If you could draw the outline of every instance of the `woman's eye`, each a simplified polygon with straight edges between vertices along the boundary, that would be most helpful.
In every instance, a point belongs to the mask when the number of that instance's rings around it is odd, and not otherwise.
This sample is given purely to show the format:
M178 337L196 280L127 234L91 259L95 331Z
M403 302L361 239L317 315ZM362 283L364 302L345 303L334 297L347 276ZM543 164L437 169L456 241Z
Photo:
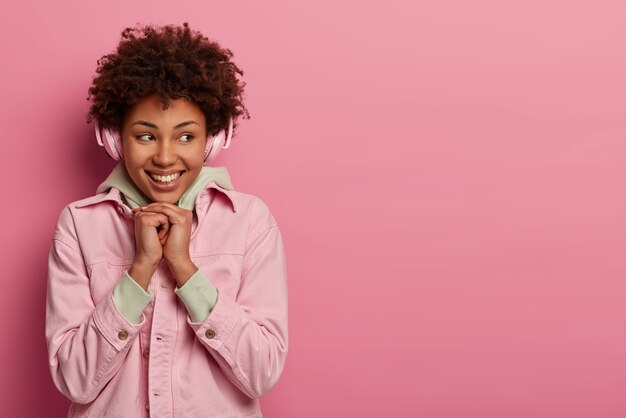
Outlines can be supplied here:
M181 137L181 138L183 141L184 142L188 142L192 140L194 138L193 135L189 134L183 134Z
M137 138L143 141L149 141L153 139L153 136L150 134L141 134L143 135L139 135Z

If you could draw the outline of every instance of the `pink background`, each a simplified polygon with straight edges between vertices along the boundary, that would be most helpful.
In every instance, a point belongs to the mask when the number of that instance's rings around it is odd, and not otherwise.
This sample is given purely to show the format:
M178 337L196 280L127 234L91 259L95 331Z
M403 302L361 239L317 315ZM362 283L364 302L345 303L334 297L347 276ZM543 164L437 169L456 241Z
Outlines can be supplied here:
M281 226L286 245L290 292L290 353L281 382L261 402L267 418L350 417L626 417L626 269L624 263L626 236L624 179L626 172L626 3L618 1L388 1L378 3L359 1L203 1L23 1L0 5L2 169L2 277L5 290L0 294L2 417L64 416L69 402L54 388L48 371L44 335L44 308L48 249L56 218L66 203L91 195L113 167L85 122L87 91L99 57L115 48L123 28L136 23L180 23L184 20L230 49L245 72L250 120L244 120L232 146L214 165L227 165L236 189L263 197Z

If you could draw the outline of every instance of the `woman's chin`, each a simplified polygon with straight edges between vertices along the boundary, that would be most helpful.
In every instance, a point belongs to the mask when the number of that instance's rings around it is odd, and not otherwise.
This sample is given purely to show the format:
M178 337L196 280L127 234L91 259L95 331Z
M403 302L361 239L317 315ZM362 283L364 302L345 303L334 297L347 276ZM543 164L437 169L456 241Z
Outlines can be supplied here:
M180 198L180 195L176 197L174 196L167 196L157 195L152 197L151 196L151 201L154 202L165 203L169 203L175 205L177 204Z
M143 193L150 202L170 203L176 205L183 193L178 193L174 191L166 193L160 192L156 192L152 190L146 191L142 190Z

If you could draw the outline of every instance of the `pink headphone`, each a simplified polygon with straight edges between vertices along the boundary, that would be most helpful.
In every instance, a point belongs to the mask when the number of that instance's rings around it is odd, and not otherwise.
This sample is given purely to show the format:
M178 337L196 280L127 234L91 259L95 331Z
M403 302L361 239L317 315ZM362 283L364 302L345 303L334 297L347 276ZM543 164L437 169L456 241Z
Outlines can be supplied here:
M108 128L100 128L96 119L95 124L95 132L97 141L99 145L104 147L109 156L113 159L117 161L123 158L123 150L119 133L115 130ZM222 149L228 149L232 140L233 126L233 121L230 117L228 135L225 130L221 130L219 133L212 137L207 137L207 141L204 153L204 161L207 162L214 160Z

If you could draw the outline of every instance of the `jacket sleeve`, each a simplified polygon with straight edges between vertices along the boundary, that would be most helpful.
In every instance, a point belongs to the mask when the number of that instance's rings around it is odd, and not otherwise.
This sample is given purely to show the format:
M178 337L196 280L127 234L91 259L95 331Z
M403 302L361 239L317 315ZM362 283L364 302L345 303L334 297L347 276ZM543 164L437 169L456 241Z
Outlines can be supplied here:
M185 305L190 317L193 322L201 322L205 320L215 305L217 297L217 290L202 271L201 269L198 269L183 286L174 290L175 294L182 300Z
M277 224L264 229L248 244L244 257L240 288L235 300L218 290L217 300L207 319L199 323L194 322L188 316L187 321L194 330L197 337L206 349L210 352L230 381L251 398L258 398L269 392L277 382L285 365L288 347L288 323L287 319L288 303L286 264L283 243Z
M137 324L129 323L116 307L112 292L106 296L96 305L91 296L88 276L76 235L70 210L67 206L60 215L52 241L48 261L48 281L46 305L46 337L51 374L56 387L73 402L84 404L93 401L104 387L120 368L134 340L145 323L145 317Z

